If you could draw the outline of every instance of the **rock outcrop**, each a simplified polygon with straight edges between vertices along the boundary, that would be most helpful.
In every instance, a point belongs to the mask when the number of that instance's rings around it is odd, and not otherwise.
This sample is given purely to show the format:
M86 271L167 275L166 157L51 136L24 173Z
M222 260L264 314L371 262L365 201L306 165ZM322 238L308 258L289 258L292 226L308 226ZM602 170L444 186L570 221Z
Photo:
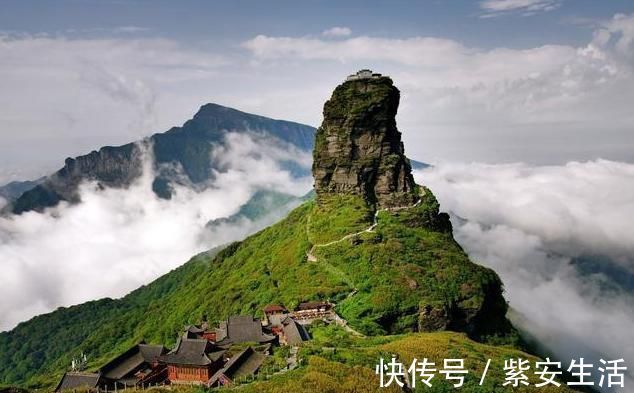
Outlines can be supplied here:
M349 249L342 248L330 255L330 263L346 253L355 253L346 263L354 264L369 257L373 274L388 276L401 274L393 271L386 273L391 265L402 263L416 273L405 275L381 292L388 293L402 290L401 299L385 312L376 312L381 307L375 304L368 313L380 314L376 321L383 331L394 333L409 329L423 331L450 330L463 331L476 338L513 331L505 316L507 309L501 280L493 271L472 263L453 237L451 223L447 214L439 211L439 205L431 190L415 184L411 171L410 160L406 157L395 119L399 103L400 94L390 78L363 69L337 87L325 105L323 123L317 131L313 156L313 173L318 204L311 218L311 233L318 233L332 249L338 236L343 235L338 227L344 227L347 231L358 234L374 211L387 208L390 218L383 217L384 222L389 221L389 226L381 227L375 216L374 223L365 233L375 232L365 241L362 235L351 239ZM337 212L346 208L345 204L358 199L363 198L366 210L358 205L347 210L346 215L359 217L337 217ZM346 302L358 303L347 307L358 310L363 309L362 299L353 297ZM383 254L388 247L398 253L391 259ZM312 259L324 258L311 253ZM324 237L330 233L334 234L332 238ZM374 283L377 291L381 283ZM341 198L343 194L354 198Z
M315 187L318 197L334 193L345 193L360 194L370 203L382 207L407 206L416 200L416 188L411 172L410 162L405 155L400 133L397 128L395 118L399 103L400 93L389 77L379 76L368 78L349 79L335 89L330 100L325 103L323 112L324 118L321 127L317 130L314 153L313 172L315 179Z

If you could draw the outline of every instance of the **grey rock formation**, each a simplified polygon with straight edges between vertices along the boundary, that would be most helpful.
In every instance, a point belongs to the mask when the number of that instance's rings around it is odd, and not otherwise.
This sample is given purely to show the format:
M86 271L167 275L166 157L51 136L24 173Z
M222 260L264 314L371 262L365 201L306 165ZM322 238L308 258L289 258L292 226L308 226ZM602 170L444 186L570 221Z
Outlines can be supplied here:
M411 171L411 164L405 155L400 133L397 128L395 118L399 102L400 93L389 77L370 78L349 80L338 86L324 106L324 120L317 132L314 152L313 173L318 198L334 193L349 193L362 195L368 203L375 204L379 207L407 206L416 200L416 187Z

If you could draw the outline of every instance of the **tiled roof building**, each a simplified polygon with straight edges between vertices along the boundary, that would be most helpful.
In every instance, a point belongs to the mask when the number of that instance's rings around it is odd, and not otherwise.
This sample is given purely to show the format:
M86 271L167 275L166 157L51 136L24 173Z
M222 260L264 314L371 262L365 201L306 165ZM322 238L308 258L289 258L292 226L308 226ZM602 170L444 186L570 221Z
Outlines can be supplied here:
M250 316L232 316L226 321L221 323L220 325L218 337L218 345L222 345L251 342L256 343L270 343L276 340L276 336L264 333L262 327L261 321Z
M256 374L266 357L265 354L257 352L250 347L249 347L232 357L223 368L217 371L212 377L209 382L209 386L227 386L232 384L238 379Z
M96 391L98 388L101 376L97 373L87 373L73 372L65 373L55 390L56 393L66 391L78 389L86 389L90 390L94 389Z
M225 351L217 347L205 339L180 339L175 349L170 352L161 359L168 366L168 377L170 382L176 384L200 384L207 383L213 374L223 366Z
M116 383L118 388L139 386L164 382L167 377L164 366L159 364L159 358L167 352L166 348L161 345L152 345L140 343L109 362L99 370L103 379L102 384L112 389Z

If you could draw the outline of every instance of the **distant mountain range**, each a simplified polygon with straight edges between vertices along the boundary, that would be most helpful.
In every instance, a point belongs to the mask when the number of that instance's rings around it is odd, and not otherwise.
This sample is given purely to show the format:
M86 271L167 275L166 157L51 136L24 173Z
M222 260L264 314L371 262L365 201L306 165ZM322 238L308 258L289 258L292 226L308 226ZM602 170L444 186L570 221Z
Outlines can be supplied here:
M0 197L10 202L14 201L18 198L24 193L34 188L45 180L45 178L41 178L34 181L13 181L2 186L0 186Z
M170 198L172 190L171 186L175 183L191 182L193 186L200 185L212 179L214 166L211 153L213 148L225 142L224 135L229 132L247 132L265 135L307 151L312 148L315 129L309 126L286 121L270 119L214 104L203 105L195 116L181 127L174 127L164 133L155 134L143 141L151 150L154 160L154 168L156 176L153 182L153 188L156 194L163 198ZM11 202L10 210L14 213L19 214L26 211L42 209L53 206L63 200L73 202L78 202L77 186L83 181L88 180L96 181L104 187L125 187L141 175L142 143L137 142L115 147L108 146L79 157L66 159L64 167L36 184L20 183L2 187L3 194L7 194ZM292 167L294 175L300 176L309 174L307 169ZM16 197L20 188L25 191Z
M67 158L63 167L51 175L34 181L12 182L0 188L0 195L9 202L3 212L18 214L33 210L38 211L57 205L60 201L79 202L78 187L81 182L89 180L98 182L103 187L126 187L142 174L143 147L147 146L153 156L155 177L152 186L155 193L162 198L170 198L175 184L204 188L212 182L217 165L212 156L213 149L226 144L225 135L230 132L249 133L265 137L270 141L295 147L302 151L309 152L313 149L315 128L307 125L255 115L216 104L210 103L202 106L192 119L163 133L157 133L144 140L115 147L107 146L75 158ZM296 177L310 176L310 169L292 161L280 162L280 166ZM425 163L411 162L414 168L427 167Z

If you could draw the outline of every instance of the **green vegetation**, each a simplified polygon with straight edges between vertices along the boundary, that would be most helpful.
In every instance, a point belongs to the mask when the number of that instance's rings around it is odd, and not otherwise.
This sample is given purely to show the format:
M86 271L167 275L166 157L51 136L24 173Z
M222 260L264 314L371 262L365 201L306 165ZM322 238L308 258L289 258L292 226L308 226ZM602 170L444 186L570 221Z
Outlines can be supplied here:
M300 198L292 195L274 191L266 190L258 190L245 204L240 207L239 211L230 216L212 220L206 225L210 227L224 223L237 223L243 219L247 219L254 221L265 217L269 214L278 212L283 213L287 212L305 200L311 199L306 196Z
M463 359L465 368L468 372L462 387L456 390L437 370L431 380L432 388L424 386L419 380L414 392L448 393L457 391L469 393L508 393L512 392L535 393L566 393L574 391L561 380L560 388L552 385L538 388L533 385L540 382L534 371L535 362L538 358L509 346L495 346L478 343L459 333L450 332L416 333L390 336L356 337L338 326L319 323L310 328L313 339L302 347L299 353L299 368L286 372L278 372L288 349L282 348L269 358L253 381L236 386L234 390L247 393L272 393L285 392L308 393L361 393L380 392L397 393L402 391L396 384L381 389L379 376L375 374L375 367L381 357L388 362L394 356L407 368L415 358L420 361L425 358L434 363L436 370L442 369L444 358ZM531 385L515 388L502 385L505 381L504 360L517 358L529 360L531 368L526 374ZM187 393L220 392L228 390L224 388L210 389L183 386L169 389L153 389L156 393L166 392ZM492 360L483 385L479 384L488 359ZM271 367L275 362L279 367Z
M502 331L509 332L510 328L503 316L507 310L501 296L501 283L495 272L471 262L458 244L454 241L451 233L438 214L438 202L429 190L424 190L421 201L417 206L393 211L381 211L378 215L378 225L374 231L363 232L372 222L372 215L352 196L335 195L331 200L314 207L310 234L320 233L317 244L341 238L340 227L346 228L346 233L361 232L352 238L314 249L316 264L329 271L335 271L359 292L355 295L341 300L338 304L337 310L358 329L367 334L382 334L418 330L420 310L426 307L445 310L449 313L457 309L470 313L484 312L491 315L489 324L481 323L471 331L474 337L485 336ZM470 322L455 318L447 328L458 330L469 331L465 324ZM330 205L334 213L328 214Z
M307 254L313 245L337 240L348 234L368 229L373 221L373 211L356 197L338 196L319 205L312 201L305 203L280 222L238 243L234 243L217 252L201 254L176 270L118 300L106 299L56 311L21 324L13 331L0 334L0 384L36 387L52 385L69 366L71 358L82 351L88 354L93 369L139 341L172 345L183 325L198 322L204 314L213 322L234 314L260 314L263 306L270 303L281 303L292 309L300 302L321 299L337 302L337 311L345 317L353 328L372 335L402 333L416 330L421 307L428 304L451 311L458 307L472 316L474 323L456 319L456 325L448 327L479 335L487 299L501 291L499 280L493 271L471 263L446 228L439 224L437 201L427 189L421 203L413 208L392 212L382 211L378 217L378 226L373 230L314 250L317 261L308 261ZM487 319L504 322L504 304L493 311L503 313ZM494 323L489 331L507 332ZM301 378L310 378L312 372L308 371ZM268 366L279 367L279 360ZM351 373L351 378L357 378L361 374ZM316 359L312 363L332 361ZM292 372L284 377L291 379Z
M290 349L280 348L267 358L255 380L239 387L245 392L350 392L399 391L380 388L373 368L380 358L390 359L394 355L405 362L426 357L439 364L443 358L464 358L470 373L462 392L502 392L500 371L493 372L487 386L479 387L479 374L490 356L498 369L505 357L527 356L508 344L516 344L515 332L505 316L507 309L501 281L493 271L473 263L454 240L448 216L439 212L438 203L431 191L415 185L395 121L400 94L388 77L347 82L337 87L324 108L324 121L316 136L313 168L316 181L316 201L308 201L291 212L284 220L243 240L197 256L176 270L118 300L106 299L56 311L21 324L15 330L0 334L0 384L50 388L80 352L88 354L92 370L140 341L172 346L184 325L198 323L205 315L212 324L235 314L261 315L263 306L274 302L292 309L304 301L327 300L336 304L336 312L347 320L346 328L322 324L311 325L313 340L302 347L297 357L299 368L285 370ZM156 162L179 162L193 183L206 181L212 173L208 162L211 145L199 141L220 142L224 129L242 129L246 115L251 129L269 129L273 121L209 104L184 126L153 137ZM282 194L259 193L234 217L212 223L262 216L272 205L293 203L291 198ZM289 123L275 122L284 135L300 134L287 140L295 145L312 144L313 129ZM169 171L157 177L153 190L165 197L170 197ZM113 174L108 169L94 178L111 178L131 163L127 158ZM445 392L453 389L439 378L431 391ZM116 158L120 148L108 148L97 154ZM180 387L170 391L194 393L204 389ZM295 174L302 171L289 161L285 167ZM464 333L415 333L445 330ZM88 157L87 162L100 163L101 157ZM234 353L246 346L240 344L231 348ZM495 347L470 340L499 344ZM378 212L375 206L392 206ZM288 363L295 365L295 352Z
M464 359L465 368L470 372L466 376L464 386L457 390L444 379L442 374L437 373L431 381L432 389L419 383L414 392L452 392L459 391L472 393L507 392L573 392L564 384L559 389L553 386L537 388L533 386L520 388L503 387L504 379L504 359L519 358L530 360L532 368L538 358L507 346L492 346L472 341L463 334L448 332L424 333L390 336L379 336L364 338L355 337L339 327L332 325L320 325L310 329L314 340L306 344L300 352L300 361L303 365L299 369L267 378L262 372L255 383L240 386L240 392L272 393L285 391L302 393L325 392L401 392L393 386L386 388L379 388L379 378L375 373L374 367L381 357L389 361L394 354L407 368L414 358L421 360L425 358L435 363L437 369L442 368L444 359L449 358ZM479 386L480 379L488 359L492 360L483 386ZM540 381L530 370L527 374L532 385Z
M96 367L123 351L133 344L145 338L157 343L173 343L179 330L184 322L169 318L169 313L163 324L154 311L161 308L162 299L167 298L181 287L183 283L193 280L204 271L209 257L202 255L197 257L147 286L141 287L120 300L105 299L67 308L61 308L51 313L39 316L20 324L10 332L0 333L0 385L14 385L18 384L30 387L50 386L57 381L69 366L71 359L83 351L90 356L90 367Z
M314 244L322 244L337 240L349 234L359 232L364 230L372 224L374 212L359 195L339 194L333 194L326 196L322 196L319 204L315 203L311 203L311 213L309 217L309 224L307 229L310 243Z

